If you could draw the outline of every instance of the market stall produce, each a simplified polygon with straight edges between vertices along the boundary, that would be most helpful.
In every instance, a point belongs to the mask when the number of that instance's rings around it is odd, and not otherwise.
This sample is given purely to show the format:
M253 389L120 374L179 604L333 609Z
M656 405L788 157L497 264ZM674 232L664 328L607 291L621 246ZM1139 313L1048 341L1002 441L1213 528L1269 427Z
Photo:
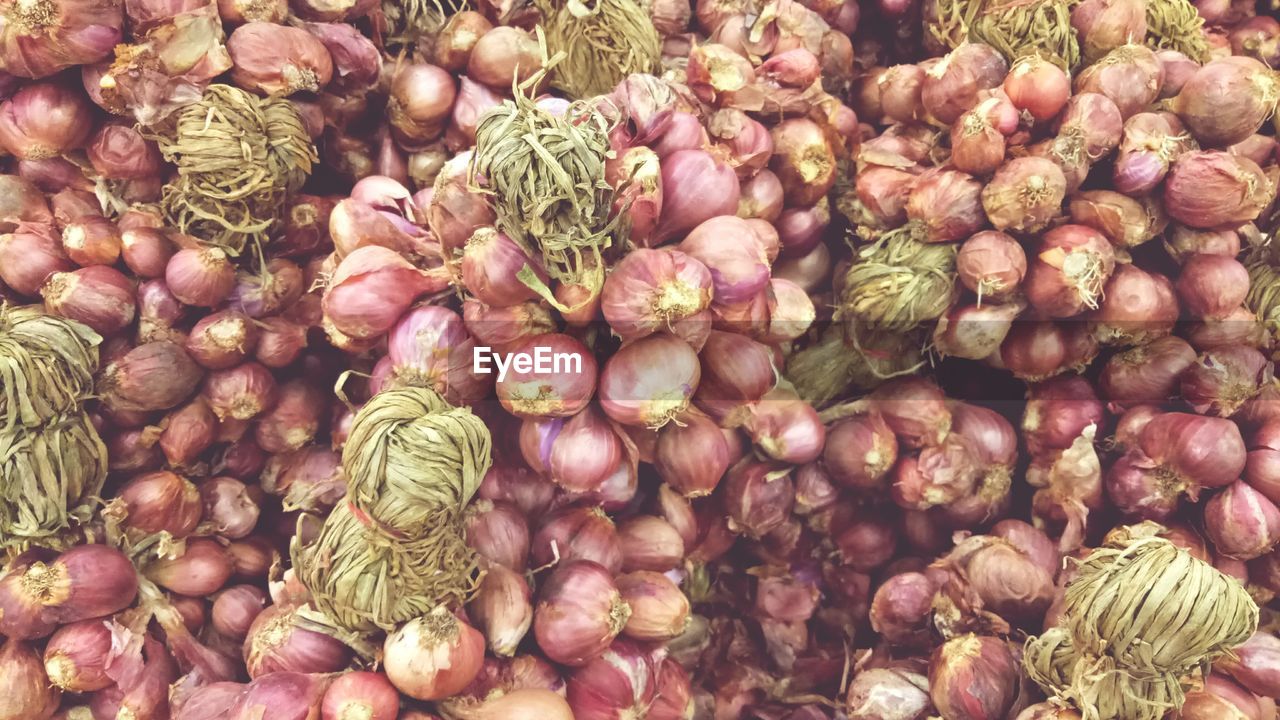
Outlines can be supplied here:
M1280 115L1280 6L1264 0L0 0L0 720L1276 720L1280 690L1280 383L1273 366L1280 337Z

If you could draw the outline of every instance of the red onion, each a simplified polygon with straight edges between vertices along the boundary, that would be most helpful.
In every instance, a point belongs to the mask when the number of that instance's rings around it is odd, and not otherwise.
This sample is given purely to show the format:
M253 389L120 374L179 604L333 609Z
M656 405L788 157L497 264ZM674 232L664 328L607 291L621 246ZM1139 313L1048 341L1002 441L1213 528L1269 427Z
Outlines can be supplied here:
M93 115L91 107L84 95L73 88L54 82L39 82L22 86L12 97L0 104L0 146L19 159L35 161L53 158L84 145L93 129Z
M1053 119L1064 107L1071 93L1071 80L1062 68L1036 55L1017 59L1012 66L1002 85L1004 92L1016 108L1029 114L1038 122L1047 122Z
M1114 102L1122 117L1127 118L1147 108L1156 98L1160 90L1162 68L1153 51L1141 45L1127 44L1111 51L1097 62L1082 70L1075 78L1074 87L1076 93L1097 93L1105 96Z
M1095 324L1094 335L1101 341L1111 344L1129 344L1152 340L1169 335L1179 317L1179 307L1172 283L1163 275L1149 273L1132 264L1122 264L1117 267L1105 286L1101 305L1092 315Z
M609 417L623 425L659 428L684 411L698 386L701 371L697 355L689 345L675 336L661 333L648 336L625 346L607 361L600 377L599 389L601 406Z
M22 295L37 296L42 286L49 277L56 273L75 271L75 265L66 255L55 233L52 224L19 222L13 232L0 235L0 280L11 289Z
M465 68L476 42L494 26L480 13L471 11L463 11L450 16L434 42L433 62L452 73L458 73Z
M1201 688L1187 692L1185 700L1178 713L1179 720L1208 720L1231 717L1243 720L1264 720L1275 716L1274 702L1267 699L1259 698L1225 677L1213 673L1205 679ZM1267 709L1263 709L1263 702L1267 702Z
M231 711L231 717L241 718L270 717L280 720L309 720L316 717L329 682L328 677L296 672L278 672L254 679Z
M189 540L183 555L170 559L162 559L145 568L147 577L164 588L185 595L198 596L211 594L225 585L234 570L230 557L222 546L211 540L200 538Z
M184 538L194 531L202 518L202 503L199 490L188 479L167 471L159 471L140 475L131 480L119 490L118 498L123 503L125 514L124 526L149 534L166 532L175 538Z
M320 428L323 416L327 409L326 398L316 387L306 381L295 379L287 382L279 389L277 402L258 418L254 436L259 446L269 453L282 453L297 450L312 442Z
M622 631L627 637L644 642L666 642L678 636L687 628L690 614L690 601L673 581L660 572L641 570L619 576L616 581L622 599L631 609L631 614Z
M233 310L224 310L206 316L197 321L187 338L186 349L193 359L203 367L212 370L229 369L241 363L246 357L254 352L259 336L259 329L247 315Z
M571 673L567 685L567 699L577 720L624 720L630 717L651 717L654 703L658 701L658 660L649 648L622 638L613 642L604 654Z
M832 478L847 487L865 490L874 490L882 488L885 478L898 456L897 438L881 416L875 412L843 420L831 426L828 432L823 457L824 463Z
M251 625L243 647L243 655L250 678L258 678L280 672L321 673L335 672L346 667L352 655L350 649L337 640L317 632L301 627L296 618L297 609L274 604L259 613ZM391 671L388 657L387 671Z
M282 317L272 317L258 321L259 329L259 336L254 356L257 361L270 368L279 369L286 367L296 361L308 344L306 327Z
M75 271L54 273L46 281L41 289L45 308L47 312L81 322L103 336L115 334L133 322L136 311L133 286L127 277L115 269L104 266L90 266Z
M339 331L360 341L375 338L387 332L399 318L420 296L442 289L445 281L431 272L419 270L394 251L381 246L364 246L351 251L339 264L331 279L323 301L325 317Z
M706 311L712 296L712 275L701 262L678 250L641 248L631 252L616 265L606 280L601 296L601 309L612 330L627 342L667 329L699 348L710 330L710 314Z
M967 438L957 433L950 433L941 441L922 450L918 456L907 456L900 458L893 471L892 498L897 505L905 509L922 510L935 506L954 502L971 494L979 480L980 468L974 444Z
M433 388L452 403L469 404L488 392L489 379L472 372L476 344L469 336L461 318L445 308L427 305L410 310L397 321L389 336L387 357L375 368L373 382L374 387L424 386Z
M540 588L540 600L535 611L534 628L539 647L550 660L579 668L602 654L626 624L632 611L623 600L608 571L596 563L579 560L560 564Z
M1225 226L1229 228L1256 219L1264 208L1270 204L1273 194L1270 182L1260 167L1247 158L1220 151L1192 151L1184 154L1175 162L1166 180L1164 196L1164 208L1171 218L1192 228L1209 229Z
M222 636L237 642L243 642L248 635L256 618L269 603L269 598L263 590L252 585L236 585L218 594L212 605L211 616L212 627Z
M257 319L289 309L301 298L305 291L303 270L295 263L282 258L272 258L263 268L250 272L240 272L236 284L228 299L229 306Z
M1204 507L1205 532L1218 552L1239 560L1252 560L1268 553L1280 542L1280 510L1263 495L1244 482L1238 481L1232 483L1211 498Z
M579 560L591 561L612 573L618 572L622 566L622 548L613 522L599 507L571 506L556 511L549 515L533 537L531 559L537 566L545 566L560 562Z
M653 464L661 478L686 497L700 497L714 490L730 463L730 449L719 427L703 414L690 412L679 417L677 422L668 424L659 431Z
M235 285L235 275L234 268L224 252L216 248L191 248L178 251L168 262L165 272L165 280L171 292L184 304L202 307L214 307L222 303L230 294Z
M527 300L536 300L539 296L516 276L527 268L545 284L546 278L544 271L509 237L493 228L484 227L476 230L466 244L461 263L463 281L467 289L481 301L489 305L500 307L514 305Z
M875 80L879 87L881 105L884 113L889 119L899 122L911 122L923 118L923 108L921 104L921 90L925 77L925 71L923 67L913 64L893 65Z
M147 139L135 127L119 122L112 122L103 125L92 137L87 148L88 157L95 170L107 179L126 180L143 179L161 174L163 163L159 150L155 142Z
M334 70L333 59L324 43L305 30L266 22L250 22L236 28L227 39L226 48L233 62L232 79L240 87L266 95L289 95L299 92L318 92L330 83Z
M1271 633L1259 631L1242 645L1235 648L1230 657L1225 657L1215 664L1216 669L1224 670L1248 690L1264 697L1274 697L1280 689L1280 677L1277 673L1277 660L1280 656L1280 639Z
M112 649L112 631L107 621L96 619L76 622L61 626L50 638L43 652L44 669L51 684L58 690L80 693L102 690L115 682L106 672Z
M51 686L37 651L19 639L9 638L0 648L0 694L0 717L4 720L47 720L58 710L61 691L57 686Z
M751 300L766 287L769 279L769 261L750 222L731 216L725 215L712 218L698 225L679 246L679 251L705 266L710 272L710 279L714 290L710 299L715 307L732 306ZM703 287L703 278L699 276L697 287Z
M21 554L9 564L6 575L0 581L0 632L11 639L24 640L48 635L57 625L110 615L129 606L137 595L137 576L132 564L120 551L101 545L78 545L51 560L42 553Z
M505 358L496 355L486 358L482 355L483 348L476 347L476 357L491 361L497 370L497 395L504 408L516 416L527 418L550 417L567 417L577 414L589 403L596 388L597 369L594 355L579 341L570 336L561 334L545 334L531 337L515 345ZM477 362L474 369L479 373L488 373L490 365Z
M508 502L479 499L469 506L466 518L466 534L468 544L487 560L510 569L521 572L526 568L530 545L530 531L525 518L518 508Z
M868 668L857 673L850 682L846 702L849 720L925 720L934 710L928 694L928 679L923 675L900 668Z
M725 509L731 530L756 538L762 537L782 524L789 518L794 500L794 487L789 468L779 469L761 462L743 462L731 468L723 480Z
M289 14L289 7L287 2L280 2L276 0L270 0L266 2L249 0L218 0L218 13L224 21L235 24L250 22L282 23ZM130 10L130 16L136 20L138 12Z
M1143 112L1132 116L1126 120L1113 175L1116 190L1137 197L1152 190L1164 179L1172 162L1195 146L1176 117L1170 113Z
M1018 688L1018 663L1004 641L998 638L973 635L962 635L948 641L933 652L929 666L929 685L930 695L938 711L945 717L963 720L1003 717L1014 703Z
M542 68L542 62L538 42L531 33L514 27L499 26L485 32L474 45L467 67L466 75L493 88L504 92L510 90L512 83L522 83Z
M900 169L889 167L868 166L866 170L858 173L855 183L855 189L858 199L869 214L880 226L893 226L906 221L906 205L918 179L918 175Z
M1060 213L1062 201L1067 191L1067 182L1062 170L1052 161L1041 157L1027 156L1008 161L998 169L992 179L982 190L982 205L987 217L996 229L1016 233L1033 233L1041 230Z
M364 718L368 720L395 720L399 714L400 699L396 689L383 673L364 671L351 671L343 674L334 679L325 692L321 706L321 717L325 720L343 720L347 718Z
M486 640L489 650L499 657L509 657L513 655L530 628L533 616L533 609L529 584L521 574L502 566L494 566L486 569L475 595L468 604L469 613L477 628Z
M1089 383L1079 376L1063 376L1042 382L1032 387L1023 413L1022 428L1029 452L1036 456L1048 450L1069 448L1087 427L1099 425L1105 416L1103 407Z
M151 278L159 278L164 276L169 262L175 250L172 244L160 230L152 228L121 229L121 254L126 266L140 277Z
M838 556L843 565L859 572L870 572L884 566L894 555L898 542L893 524L889 521L864 515L856 515L848 521L835 523L833 527L833 539L837 548Z
M1154 418L1144 427L1139 437L1139 444L1143 453L1169 474L1185 482L1192 487L1220 487L1236 481L1244 467L1246 456L1244 442L1235 423L1229 420L1181 413L1165 413Z
M1003 57L991 47L978 43L967 43L961 45L937 62L930 65L927 69L922 88L922 102L925 110L938 120L948 125L957 121L961 114L978 104L980 91L996 87L1002 82L1007 74L1008 66Z
M1077 193L1068 204L1072 220L1077 224L1091 227L1102 233L1119 248L1131 248L1153 239L1164 231L1167 221L1159 204L1146 199L1139 201L1122 194L1106 190L1094 190Z
M1271 379L1271 364L1263 354L1254 348L1242 345L1230 345L1216 348L1201 355L1181 376L1181 395L1197 413L1228 417L1234 414L1240 407L1258 394L1262 384Z
M714 42L694 46L689 52L688 59L687 81L690 90L704 102L714 105L732 105L746 98L755 86L755 74L752 63L745 57L726 45Z
M201 484L200 493L204 503L205 515L212 531L225 538L232 539L241 539L249 535L257 525L260 509L245 484L238 480L228 477L214 477Z
M940 443L947 436L951 425L951 418L942 392L934 383L921 378L903 378L889 382L874 391L870 397L872 407L881 414L888 427L896 434L903 445L910 448L917 448Z
M1204 319L1218 319L1225 318L1239 307L1248 291L1249 285L1248 273L1244 266L1233 258L1217 255L1196 254L1186 260L1176 285L1179 297L1187 311L1194 317Z
M1172 107L1201 144L1210 147L1222 147L1240 142L1257 131L1273 112L1276 98L1280 93L1280 85L1264 64L1253 58L1235 56L1212 60L1190 76L1172 102Z
M756 445L769 457L781 462L800 465L816 459L822 452L826 438L824 426L812 406L789 391L773 390L748 408L743 427Z
M214 443L218 425L218 419L203 397L197 397L192 401L169 414L164 430L160 434L160 448L169 464L179 468L190 465Z
M928 642L929 634L928 622L932 614L935 586L923 573L909 572L891 576L877 589L871 604L870 615L871 626L885 641L898 646L920 646Z
M972 236L961 244L956 260L957 274L966 287L977 294L980 303L985 299L1000 302L1009 298L1017 289L1026 273L1027 263L1026 256L1020 244L1010 236L998 231L983 231Z
M659 222L653 233L652 244L658 244L685 234L707 220L718 216L733 215L737 210L741 194L740 182L732 167L700 149L682 149L665 156L660 150L663 194L664 200Z
M678 530L668 521L652 515L638 515L621 522L617 529L622 557L622 569L627 572L642 570L666 572L679 566L684 557L685 543Z
M114 265L121 252L121 234L116 224L105 218L98 216L85 216L65 223L61 240L64 251L73 261L82 266L101 265Z
M1101 233L1083 225L1062 225L1044 234L1036 256L1030 263L1024 290L1032 306L1051 317L1069 317L1077 314L1086 308L1096 308L1105 283L1115 268L1115 254L1112 246Z
M956 305L943 317L938 320L933 337L935 348L941 355L979 360L990 357L998 351L1025 305L1021 301L1003 305Z
M909 195L906 207L908 218L922 224L926 242L949 242L958 241L971 235L987 225L987 218L983 211L982 184L970 175L952 170L931 170L921 175L916 181Z
M821 126L814 121L806 118L793 118L782 121L771 129L774 150L769 167L779 178L784 189L784 196L787 203L794 206L812 205L827 194L835 182L836 170L834 148Z
M1114 356L1104 365L1098 384L1099 389L1112 408L1126 408L1148 403L1163 404L1175 395L1179 379L1187 369L1197 362L1195 352L1186 341L1176 337L1163 337Z
M452 712L456 717L468 720L575 720L574 713L564 698L559 694L550 690L541 688L522 688L503 694L495 693L490 697L479 699L465 708L455 708ZM402 713L401 720L413 720ZM424 720L435 720L429 717Z
M108 467L110 471L125 472L148 470L159 467L164 459L157 444L158 434L153 426L142 429L128 429L104 437L108 452Z
M226 370L213 371L206 377L202 393L219 419L250 420L274 407L278 397L276 382L270 371L258 363L250 361Z
M113 410L145 412L172 408L189 396L199 382L201 375L200 369L178 344L163 341L148 343L129 350L126 354L107 365L98 382L98 393L107 407Z

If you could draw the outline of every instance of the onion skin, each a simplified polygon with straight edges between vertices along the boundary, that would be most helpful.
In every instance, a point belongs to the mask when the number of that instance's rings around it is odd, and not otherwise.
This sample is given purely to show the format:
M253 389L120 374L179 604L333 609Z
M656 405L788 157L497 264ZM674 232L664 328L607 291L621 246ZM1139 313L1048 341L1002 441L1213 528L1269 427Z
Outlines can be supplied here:
M891 576L877 589L872 601L870 613L871 626L884 640L897 646L908 647L917 647L927 644L930 630L927 624L933 609L933 599L936 589L932 581L922 573L908 572Z
M96 691L110 686L115 682L106 671L111 652L111 632L109 624L102 620L86 620L61 626L51 637L44 650L43 656L44 668L50 682L55 688L63 691L80 693Z
M1027 258L1022 246L1013 238L1004 233L996 231L983 231L973 235L961 244L956 260L957 274L966 287L977 295L979 301L1003 302L1012 297L1025 275L1027 268Z
M849 686L846 703L849 720L925 720L934 710L929 694L928 680L924 675L899 668L868 668L855 674Z
M1165 413L1150 420L1139 435L1139 447L1146 456L1192 486L1212 488L1225 486L1235 481L1243 470L1246 462L1245 444L1237 425L1229 420L1182 413Z
M829 428L823 455L824 464L833 479L846 487L872 491L885 487L885 479L898 456L898 444L896 436L878 413L870 413L840 421Z
M744 462L731 468L723 481L726 512L731 530L744 533L753 538L761 538L781 525L788 519L794 500L794 485L788 470L776 471L772 466L757 462Z
M51 560L43 553L21 555L9 564L9 571L0 581L0 632L11 639L22 640L47 636L59 624L108 616L129 606L137 596L138 580L133 565L123 553L110 547L86 544L74 547Z
M622 551L613 520L598 507L590 506L570 506L558 510L549 515L533 537L531 558L538 566L554 564L559 557L562 561L587 560L597 564L614 574L622 568Z
M221 545L212 540L201 538L189 540L184 555L171 559L161 559L147 567L146 574L149 579L166 589L185 595L200 596L211 594L225 585L235 570L230 557Z
M325 692L321 705L321 720L344 720L348 718L365 718L369 720L396 720L399 713L400 698L396 690L384 674L365 671L354 671L345 673L334 679Z
M692 344L701 345L710 329L710 315L699 315L710 305L713 285L711 273L702 262L678 250L639 248L630 253L615 265L605 282L601 297L601 310L610 327L625 343L668 328Z
M982 205L989 220L996 229L1016 234L1037 232L1045 228L1052 219L1058 215L1067 190L1067 180L1061 169L1052 161L1044 158L1029 156L1008 161L996 171L992 179L981 191Z
M1280 510L1262 494L1243 482L1238 481L1229 485L1210 499L1204 508L1206 533L1218 552L1238 560L1251 560L1269 553L1280 541Z
M1235 56L1212 60L1190 76L1172 102L1173 108L1199 142L1206 147L1225 147L1242 141L1257 131L1272 113L1280 90L1280 82L1264 64L1253 58Z
M1244 300L1249 288L1248 273L1244 266L1233 258L1215 255L1196 254L1186 261L1176 284L1178 295L1187 311L1194 317L1209 320L1226 318L1238 308Z
M539 647L550 660L566 665L580 667L603 653L625 625L632 611L623 600L609 572L597 563L580 560L559 564L539 590L539 598L534 617L534 629Z
M1015 107L1028 113L1038 122L1047 122L1053 119L1064 107L1071 93L1071 82L1069 76L1059 67L1037 56L1019 58L1012 66L1003 83L1003 89Z
M47 720L57 711L62 690L51 686L43 668L39 654L25 642L10 637L0 648L0 694L0 720Z
M1018 686L1018 664L1005 643L998 638L973 635L964 635L950 640L933 652L929 666L929 693L936 707L944 717L959 720L984 720L1003 717L1014 703Z
M667 424L658 433L653 464L659 475L668 485L684 496L692 498L708 495L715 489L731 463L730 448L720 428L704 414L689 411L675 422Z
M1263 697L1274 697L1280 693L1280 667L1277 663L1280 659L1280 639L1270 633L1259 631L1243 644L1234 649L1232 656L1224 658L1214 665L1218 669L1223 670L1239 683L1252 692Z
M456 618L441 606L432 611L407 623L388 635L383 647L383 671L398 691L418 700L441 700L459 692L474 680L484 659L484 635L471 626Z
M1185 340L1177 337L1164 337L1113 356L1104 366L1098 382L1099 390L1112 409L1128 408L1144 404L1162 404L1174 397L1180 376L1197 361L1195 352Z
M1093 335L1100 342L1111 345L1126 345L1146 342L1170 335L1179 317L1179 304L1173 283L1163 275L1147 272L1133 264L1122 264L1117 266L1104 288L1101 304L1090 316L1094 323Z
M951 417L941 390L930 381L920 378L903 378L886 383L871 394L872 405L883 417L886 423L905 447L918 448L940 443L948 435L951 425Z
M484 635L489 650L499 657L513 656L530 627L533 617L533 607L529 585L524 576L501 566L488 567L475 596L468 604L469 611L476 628Z
M1112 246L1101 233L1084 225L1062 225L1044 234L1036 257L1030 262L1026 281L1022 287L1031 305L1050 317L1071 317L1085 310L1097 307L1098 299L1115 266L1115 254Z
M615 581L624 601L631 609L631 614L621 632L628 637L645 642L663 642L671 640L680 635L687 627L691 610L689 600L676 584L660 572L641 570L619 576Z
M577 414L589 403L596 389L597 373L595 355L577 339L563 334L545 334L529 338L512 349L513 355L524 353L532 357L538 348L548 348L551 353L566 353L581 359L581 372L540 373L536 371L537 365L531 362L529 371L521 372L513 364L504 378L497 381L497 395L504 408L518 417L569 417Z
M1203 229L1230 228L1255 220L1272 199L1273 193L1269 179L1258 165L1249 159L1220 151L1193 151L1184 154L1175 162L1165 182L1164 202L1165 210L1171 218L1189 227Z
M685 410L698 386L701 370L696 352L685 342L671 335L662 333L649 336L625 346L607 361L600 377L599 390L601 408L611 419L624 425L659 429Z

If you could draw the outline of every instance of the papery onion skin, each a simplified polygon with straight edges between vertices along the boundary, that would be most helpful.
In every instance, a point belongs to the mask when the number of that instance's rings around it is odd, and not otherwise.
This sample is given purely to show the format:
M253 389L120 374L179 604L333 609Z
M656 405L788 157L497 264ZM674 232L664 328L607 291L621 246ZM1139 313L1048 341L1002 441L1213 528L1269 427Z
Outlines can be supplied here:
M960 720L979 720L1002 717L1014 703L1017 686L1018 664L1002 639L973 635L965 635L954 638L935 650L930 660L929 673L930 694L936 707L944 717Z
M400 698L396 690L384 674L366 671L350 671L339 676L328 686L321 704L321 720L346 720L350 718L358 720L396 720L399 713Z
M601 407L610 418L624 425L659 429L686 409L698 386L701 370L697 354L685 341L665 333L648 336L625 346L607 361L600 377L599 390Z
M606 568L589 561L574 561L558 565L539 590L539 601L535 610L534 629L538 644L548 658L559 663L576 667L581 666L603 653L625 625L631 613Z
M1205 531L1219 553L1241 560L1251 560L1269 553L1280 541L1280 510L1263 495L1245 483L1238 481L1229 485L1210 499L1204 506Z
M323 43L305 30L266 22L250 22L236 28L227 39L226 48L233 62L232 78L237 85L264 95L289 95L299 92L317 92L327 86L332 78L334 69L332 57Z
M730 465L730 448L720 428L706 416L691 411L659 430L653 464L659 475L668 485L686 497L705 496L713 491Z
M1243 265L1233 258L1215 255L1196 254L1186 260L1176 284L1178 295L1183 305L1192 317L1203 319L1220 319L1226 317L1237 309L1244 300L1249 288L1248 272Z
M1238 426L1230 420L1182 413L1165 413L1150 420L1139 435L1139 447L1145 455L1174 474L1195 485L1212 488L1228 485L1239 477L1246 463L1245 445Z
M1240 142L1257 131L1273 111L1280 92L1280 82L1264 64L1253 58L1234 56L1210 61L1190 76L1172 101L1173 107L1197 139L1205 146L1222 147Z
M300 626L296 618L297 609L274 604L257 615L250 628L243 646L243 656L250 678L257 678L280 672L303 672L312 673L335 672L345 667L351 656L351 651L339 641Z
M1155 340L1171 333L1180 315L1179 303L1173 283L1164 275L1148 272L1131 263L1118 265L1104 287L1100 306L1091 315L1094 324L1093 335L1100 342L1112 345L1126 345Z
M111 630L108 622L96 619L76 622L62 626L50 638L43 652L44 667L50 683L57 689L70 692L89 692L103 689L112 685L114 681L106 672L111 652Z
M898 456L898 445L896 436L878 413L871 413L841 421L831 426L828 431L823 456L825 466L835 480L847 487L866 490L875 490L884 487L884 481Z
M618 334L625 342L667 329L691 341L699 335L697 325L702 325L708 333L710 329L710 317L705 315L699 323L697 316L710 305L712 294L712 274L702 262L677 250L640 248L633 251L616 264L605 282L601 297L601 310L612 331Z
M1060 211L1060 207L1067 190L1067 180L1060 168L1049 159L1029 156L1008 161L998 169L992 179L982 190L982 205L991 224L998 230L1014 233L1034 233L1043 229Z
M1171 218L1192 228L1207 229L1223 227L1230 228L1256 219L1270 201L1274 193L1269 180L1260 167L1250 159L1219 151L1193 151L1184 154L1174 164L1165 182L1164 199L1165 210Z
M91 107L84 95L69 87L53 82L39 82L26 85L0 105L0 144L12 155L22 160L38 161L56 157L65 152L77 149L87 141L93 129Z
M37 651L21 640L10 638L0 647L0 691L0 720L47 720L57 711L62 692L59 688L50 685Z
M1194 349L1183 339L1173 336L1158 339L1114 356L1104 365L1098 383L1099 391L1113 408L1126 408L1149 403L1162 404L1175 395L1181 374L1195 362L1196 356Z

